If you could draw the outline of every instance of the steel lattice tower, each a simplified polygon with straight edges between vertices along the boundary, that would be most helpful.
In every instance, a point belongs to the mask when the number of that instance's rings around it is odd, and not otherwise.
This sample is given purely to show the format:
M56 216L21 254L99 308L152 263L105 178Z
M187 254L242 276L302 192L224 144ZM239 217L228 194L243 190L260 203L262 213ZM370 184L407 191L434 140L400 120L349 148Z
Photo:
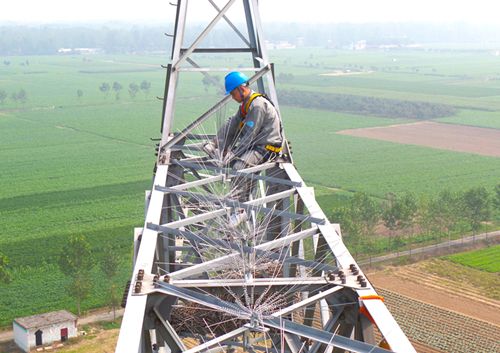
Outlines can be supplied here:
M207 0L217 14L189 45L185 45L185 27L191 6L198 6L201 1L177 0L171 59L166 76L161 136L152 190L147 194L145 222L142 228L136 229L134 245L134 266L116 353L229 351L316 352L416 352L343 243L339 225L330 223L316 201L312 189L306 186L293 164L287 143L282 158L240 171L224 168L201 152L202 141L211 135L199 133L200 129L232 99L229 95L217 102L184 128L174 132L176 92L182 73L202 73L208 81L216 81L213 72L245 71L249 73L251 84L270 97L279 111L272 66L266 53L257 0L226 0L222 8L212 0ZM236 47L203 47L204 42L220 23L230 27L242 43ZM239 202L226 196L227 185L238 178L251 179L259 186L247 202ZM204 67L196 62L199 55L203 58L210 56L238 57L237 65L223 68ZM244 209L251 218L236 228L229 227L228 216L236 209ZM229 13L240 8L240 26L231 21ZM379 331L382 342L375 342L374 331ZM247 66L241 66L241 57L245 58Z

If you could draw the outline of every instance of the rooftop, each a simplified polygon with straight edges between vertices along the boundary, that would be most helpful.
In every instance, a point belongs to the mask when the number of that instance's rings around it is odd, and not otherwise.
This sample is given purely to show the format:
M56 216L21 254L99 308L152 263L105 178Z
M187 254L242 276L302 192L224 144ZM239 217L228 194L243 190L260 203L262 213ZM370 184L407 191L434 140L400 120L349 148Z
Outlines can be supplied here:
M20 318L16 318L14 321L21 326L27 329L40 327L44 327L59 323L70 321L75 321L77 318L77 316L65 310L58 311L46 313L25 317Z

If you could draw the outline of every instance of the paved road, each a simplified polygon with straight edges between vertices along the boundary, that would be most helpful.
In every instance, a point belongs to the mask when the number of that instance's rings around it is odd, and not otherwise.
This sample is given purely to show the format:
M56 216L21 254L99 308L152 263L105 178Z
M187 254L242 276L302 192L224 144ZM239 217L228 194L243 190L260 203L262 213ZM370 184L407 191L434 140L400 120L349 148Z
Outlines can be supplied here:
M381 262L397 258L403 256L413 255L418 254L431 253L441 249L444 249L456 247L459 251L461 246L470 244L474 242L489 239L499 241L500 237L500 231L493 231L493 232L478 234L480 235L471 236L441 243L399 252L380 256L369 259L362 260L356 262L361 266Z
M94 322L105 321L113 321L113 312L107 310L101 310L93 312L85 316L80 317L78 320L78 324L79 326L90 323ZM12 330L4 331L0 332L0 342L10 341L14 339ZM116 310L116 317L120 317L123 315L124 309Z

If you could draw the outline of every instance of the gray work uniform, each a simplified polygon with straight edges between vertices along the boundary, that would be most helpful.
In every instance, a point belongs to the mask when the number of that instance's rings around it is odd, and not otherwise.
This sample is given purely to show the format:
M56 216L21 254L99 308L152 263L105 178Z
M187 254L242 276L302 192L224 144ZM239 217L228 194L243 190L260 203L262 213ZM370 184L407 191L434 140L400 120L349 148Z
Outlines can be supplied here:
M266 150L266 146L281 147L283 142L281 121L277 111L271 102L262 96L258 96L253 100L248 108L246 116L243 116L241 105L237 113L229 119L226 123L217 133L217 142L220 150L234 152L235 158L228 163L233 168L238 170L257 165L266 161L271 153ZM246 198L251 191L253 186L249 179L235 181L233 196L238 199L242 200ZM254 92L252 92L242 104L243 107Z

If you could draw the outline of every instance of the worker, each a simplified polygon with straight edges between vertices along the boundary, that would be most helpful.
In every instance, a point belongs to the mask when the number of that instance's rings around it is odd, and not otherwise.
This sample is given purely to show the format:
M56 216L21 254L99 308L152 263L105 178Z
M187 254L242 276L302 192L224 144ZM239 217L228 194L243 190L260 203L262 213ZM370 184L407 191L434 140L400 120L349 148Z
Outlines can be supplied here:
M249 86L247 76L240 72L230 72L225 78L225 85L226 95L230 94L233 99L240 104L238 111L218 131L215 139L204 145L204 151L211 157L220 160L223 166L239 170L260 164L277 158L282 150L283 139L281 121L277 111L272 102L264 95L253 91ZM246 201L253 187L250 179L242 180L242 177L235 186L231 196L241 202Z

